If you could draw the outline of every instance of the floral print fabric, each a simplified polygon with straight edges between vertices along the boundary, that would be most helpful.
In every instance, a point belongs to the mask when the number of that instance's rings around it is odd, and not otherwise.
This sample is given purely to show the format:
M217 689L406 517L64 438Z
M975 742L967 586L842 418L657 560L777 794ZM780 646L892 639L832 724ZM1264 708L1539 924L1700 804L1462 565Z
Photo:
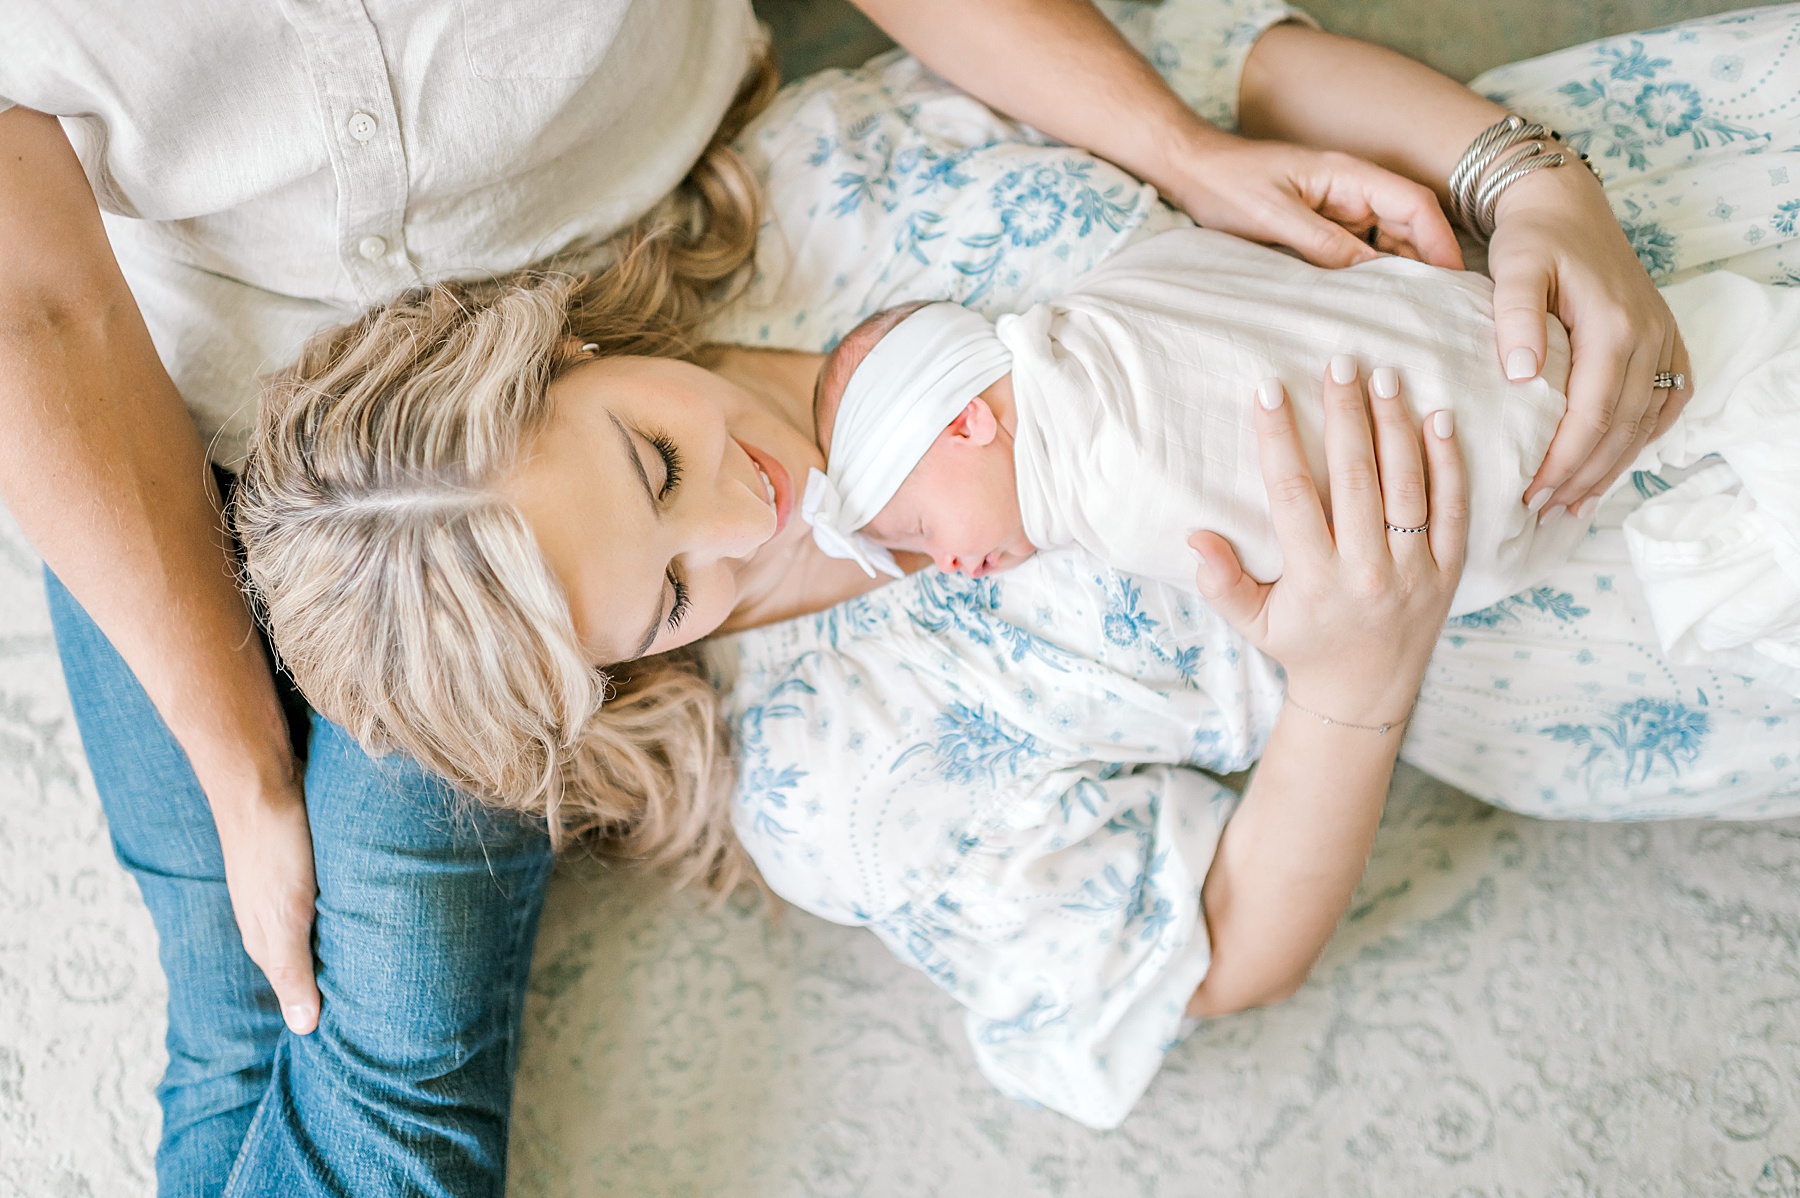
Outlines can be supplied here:
M772 888L797 905L835 922L865 926L962 1004L977 1062L1001 1090L1101 1127L1121 1122L1184 1029L1182 1009L1209 962L1199 889L1235 796L1203 773L1239 771L1256 759L1280 705L1281 676L1189 592L1136 581L1067 551L980 581L925 571L822 614L710 643L743 761L735 824ZM991 316L1039 302L1133 238L1184 221L1116 168L1003 121L903 57L887 56L858 72L833 72L795 85L746 135L745 148L773 182L756 279L713 333L748 343L822 350L864 315L905 298L958 298ZM1800 812L1800 703L1736 663L1681 667L1663 660L1632 588L1619 522L1635 502L1671 481L1643 475L1610 500L1580 552L1545 585L1458 620L1440 643L1403 751L1409 760L1495 804L1556 819L1774 815ZM1800 9L1788 6L1599 43L1494 72L1477 83L1595 153L1632 241L1658 275L1725 264L1768 282L1786 280L1800 180L1784 174L1800 146L1800 65L1788 55L1800 31ZM1204 114L1228 120L1244 55L1262 29L1288 14L1279 5L1172 1L1117 11L1123 26Z

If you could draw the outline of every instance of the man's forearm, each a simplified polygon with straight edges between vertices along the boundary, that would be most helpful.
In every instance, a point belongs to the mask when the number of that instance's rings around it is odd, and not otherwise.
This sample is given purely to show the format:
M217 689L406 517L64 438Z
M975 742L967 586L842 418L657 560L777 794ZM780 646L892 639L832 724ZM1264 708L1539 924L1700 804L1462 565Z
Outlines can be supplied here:
M1244 134L1351 153L1433 188L1442 200L1447 199L1447 176L1477 134L1506 115L1506 110L1432 69L1385 48L1293 23L1269 30L1252 49L1244 69L1240 93L1240 125Z
M78 164L53 120L18 110L0 114L0 417L0 493L36 549L118 649L185 750L211 799L290 786L291 754L266 663L235 581L199 437L164 369L111 254L89 193L85 206L71 201L87 189Z
M1090 150L1165 191L1173 193L1196 145L1227 136L1194 113L1089 0L854 0L868 16L930 68L991 107L1067 143Z

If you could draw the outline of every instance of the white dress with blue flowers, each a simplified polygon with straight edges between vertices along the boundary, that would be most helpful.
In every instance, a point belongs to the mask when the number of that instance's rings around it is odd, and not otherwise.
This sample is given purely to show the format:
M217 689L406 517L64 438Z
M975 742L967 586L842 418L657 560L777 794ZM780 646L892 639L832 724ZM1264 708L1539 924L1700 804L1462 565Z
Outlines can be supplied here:
M1129 579L1071 551L1041 554L1006 574L977 581L925 571L822 614L710 642L743 760L734 816L743 841L778 894L828 920L865 926L964 1005L977 1062L1000 1089L1100 1127L1121 1122L1183 1030L1183 1008L1210 960L1199 890L1235 796L1201 771L1232 772L1255 761L1280 704L1280 674L1189 593ZM820 350L867 313L907 297L957 298L992 317L1043 300L1125 243L1181 222L1145 187L1095 157L1048 143L952 91L904 56L798 83L746 135L744 147L771 182L771 209L750 294L714 327L721 339ZM1604 819L1792 814L1800 810L1800 702L1741 665L1670 663L1657 648L1632 582L1619 521L1668 480L1645 474L1607 504L1577 555L1544 585L1454 622L1434 657L1403 755L1487 801L1542 817ZM1659 278L1722 264L1767 282L1800 282L1800 8L1790 5L1599 43L1495 71L1476 84L1593 153L1639 255ZM1230 126L1239 70L1254 38L1289 10L1255 0L1169 0L1154 8L1118 8L1120 22L1203 115Z

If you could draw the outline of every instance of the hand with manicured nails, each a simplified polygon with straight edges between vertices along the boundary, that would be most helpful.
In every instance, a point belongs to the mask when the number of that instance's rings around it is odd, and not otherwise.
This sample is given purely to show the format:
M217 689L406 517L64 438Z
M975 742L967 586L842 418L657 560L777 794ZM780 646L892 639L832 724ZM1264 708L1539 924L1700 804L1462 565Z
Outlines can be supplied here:
M1568 167L1536 172L1517 181L1501 197L1488 263L1494 281L1498 350L1509 379L1536 377L1545 357L1545 314L1553 312L1570 332L1571 372L1567 386L1568 408L1544 460L1522 498L1545 519L1554 519L1571 509L1589 517L1602 494L1652 438L1667 430L1693 394L1689 359L1672 314L1638 260L1596 180L1584 169ZM1682 389L1654 389L1653 374L1663 370L1690 376Z
M1300 441L1290 403L1278 381L1268 380L1258 388L1256 418L1263 475L1284 563L1281 578L1263 583L1245 574L1228 542L1212 532L1197 532L1188 542L1200 557L1196 584L1208 603L1255 647L1277 660L1287 672L1289 693L1305 709L1356 725L1396 724L1406 717L1449 609L1464 561L1468 516L1466 477L1448 410L1428 415L1422 443L1391 368L1376 369L1365 402L1353 357L1334 357L1322 387L1331 517L1327 518ZM1390 531L1427 525L1423 534Z

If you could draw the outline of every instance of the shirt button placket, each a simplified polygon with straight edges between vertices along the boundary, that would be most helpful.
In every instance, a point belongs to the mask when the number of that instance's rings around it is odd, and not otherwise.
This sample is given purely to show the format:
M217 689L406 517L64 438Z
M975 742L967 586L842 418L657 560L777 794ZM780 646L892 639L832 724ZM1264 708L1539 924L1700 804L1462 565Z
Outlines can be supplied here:
M407 252L405 226L409 182L391 76L376 29L363 4L290 3L282 5L293 28L310 49L306 59L322 109L328 113L327 142L339 195L339 241L342 266L362 304L379 302L420 281Z

